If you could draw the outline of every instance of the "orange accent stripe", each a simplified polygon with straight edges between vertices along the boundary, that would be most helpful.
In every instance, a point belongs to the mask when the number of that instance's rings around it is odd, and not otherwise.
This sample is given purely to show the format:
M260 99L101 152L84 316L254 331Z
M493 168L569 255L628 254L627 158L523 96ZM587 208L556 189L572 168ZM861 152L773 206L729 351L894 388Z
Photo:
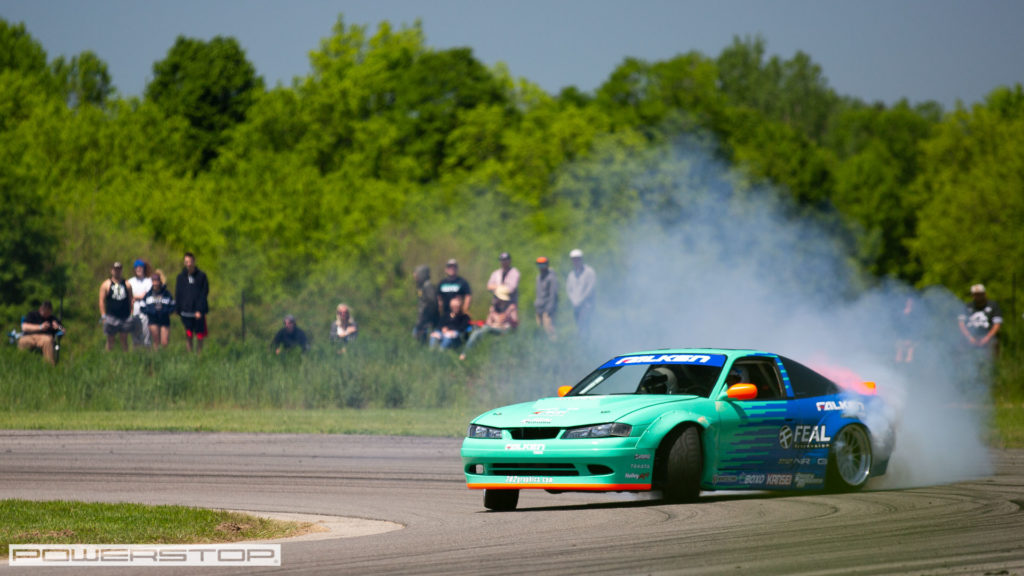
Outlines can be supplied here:
M467 483L468 489L542 489L565 490L598 491L617 491L650 490L652 484L542 484L526 483L522 484L502 483Z

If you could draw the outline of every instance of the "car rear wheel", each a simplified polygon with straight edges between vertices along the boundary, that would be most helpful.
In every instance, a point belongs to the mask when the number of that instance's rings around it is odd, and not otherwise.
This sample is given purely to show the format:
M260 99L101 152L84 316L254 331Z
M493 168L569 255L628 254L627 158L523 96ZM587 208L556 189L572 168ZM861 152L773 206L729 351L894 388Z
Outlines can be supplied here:
M863 427L856 425L850 425L841 429L833 439L826 474L826 487L832 491L847 492L861 489L866 483L869 477L872 463L872 455L870 438Z
M678 503L695 501L699 495L702 463L700 436L696 427L690 426L678 433L667 454L663 492L663 498L669 502Z
M492 489L485 489L484 494L484 504L485 508L497 511L508 511L515 510L517 506L520 490Z

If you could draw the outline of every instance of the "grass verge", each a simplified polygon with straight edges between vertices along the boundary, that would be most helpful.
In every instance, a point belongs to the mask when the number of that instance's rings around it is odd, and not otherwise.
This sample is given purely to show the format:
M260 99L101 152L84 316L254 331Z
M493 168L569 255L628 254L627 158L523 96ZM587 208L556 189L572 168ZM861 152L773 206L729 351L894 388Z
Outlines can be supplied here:
M367 409L308 410L294 409L215 409L211 410L193 409L150 411L98 411L0 412L0 429L44 430L139 430L162 431L196 431L257 433L365 434L462 437L469 421L483 410L457 409Z
M304 534L312 529L313 523L287 522L247 515L242 513L177 506L152 506L124 503L113 504L72 501L35 501L8 499L0 501L0 558L7 558L10 544L181 544L217 543L283 538Z

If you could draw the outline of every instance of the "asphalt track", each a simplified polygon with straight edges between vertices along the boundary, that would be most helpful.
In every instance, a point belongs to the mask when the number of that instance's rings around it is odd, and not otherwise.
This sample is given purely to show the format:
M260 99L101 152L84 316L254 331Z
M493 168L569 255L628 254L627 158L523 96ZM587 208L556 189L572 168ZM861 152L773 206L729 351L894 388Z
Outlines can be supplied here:
M282 567L244 571L288 574L819 574L1024 574L1024 451L998 451L995 476L951 485L840 495L815 494L705 493L698 504L670 505L626 495L522 493L519 511L508 513L485 512L480 492L467 490L460 472L459 439L394 437L185 433L0 431L0 498L71 499L189 505L240 510L335 515L402 523L403 529L367 536L284 543ZM219 568L87 568L85 573L235 574L243 571ZM75 568L0 568L3 574L74 574Z

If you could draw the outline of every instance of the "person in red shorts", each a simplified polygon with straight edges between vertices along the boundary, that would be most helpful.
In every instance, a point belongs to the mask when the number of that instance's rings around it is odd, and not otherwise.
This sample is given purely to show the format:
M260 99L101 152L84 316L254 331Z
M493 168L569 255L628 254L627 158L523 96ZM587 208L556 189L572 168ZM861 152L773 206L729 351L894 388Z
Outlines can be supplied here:
M193 351L193 338L197 341L195 348L197 354L201 353L204 339L208 335L207 322L209 285L206 274L195 265L195 256L190 252L185 252L184 257L184 267L177 277L175 296L177 303L177 309L186 332L186 345L189 352Z

